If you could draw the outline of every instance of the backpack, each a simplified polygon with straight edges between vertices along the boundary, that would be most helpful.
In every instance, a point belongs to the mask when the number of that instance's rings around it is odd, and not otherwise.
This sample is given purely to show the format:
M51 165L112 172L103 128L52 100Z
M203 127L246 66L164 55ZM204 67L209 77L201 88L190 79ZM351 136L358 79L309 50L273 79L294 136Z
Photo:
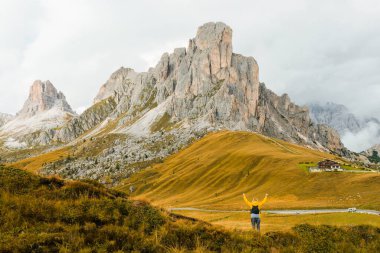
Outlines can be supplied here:
M251 210L251 214L259 214L260 212L259 207L257 206L252 206Z

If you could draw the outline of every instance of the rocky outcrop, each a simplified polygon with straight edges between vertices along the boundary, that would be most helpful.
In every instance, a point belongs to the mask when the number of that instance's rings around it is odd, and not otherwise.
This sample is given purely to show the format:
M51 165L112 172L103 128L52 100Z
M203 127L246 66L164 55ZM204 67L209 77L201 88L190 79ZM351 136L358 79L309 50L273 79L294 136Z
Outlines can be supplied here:
M284 140L311 147L318 148L323 147L328 150L340 153L344 151L344 147L337 132L326 125L313 123L309 116L309 109L305 106L298 106L292 102L287 94L280 96L277 95L265 87L265 84L260 84L260 92L258 110L259 131L269 136L273 136Z
M133 69L121 67L120 69L114 72L106 83L102 85L97 95L94 100L94 105L102 100L112 96L116 96L117 94L121 94L125 92L128 86L129 83L130 85L133 79L134 81L137 74Z
M228 128L245 129L253 129L259 91L258 66L253 57L245 57L232 53L232 29L222 23L207 23L198 29L197 36L189 41L188 49L178 48L170 55L165 53L155 68L143 73L137 73L130 69L122 68L112 74L109 80L101 88L95 100L96 102L106 97L113 96L118 104L115 115L127 114L124 122L148 108L154 107L163 102L167 103L164 109L172 117L173 121L192 120L204 121L212 125L224 125ZM239 126L235 127L237 122Z
M255 119L259 92L258 65L252 57L245 57L232 53L232 29L222 23L207 23L199 28L196 37L190 41L187 49L177 49L169 58L169 72L166 79L162 80L158 79L158 94L165 94L171 97L167 112L177 120L190 119L201 119L213 125L221 125L228 128L254 129L256 124Z
M43 82L37 79L32 85L30 89L29 96L24 105L22 109L17 113L17 117L31 117L39 113L47 111L53 108L61 111L70 113L75 114L67 102L65 97L63 93L58 91L49 80Z
M12 120L9 121L0 128L0 138L5 140L5 144L12 143L11 147L22 147L38 145L46 145L52 143L54 134L56 129L59 128L75 116L75 114L67 102L63 93L58 91L49 80L44 82L37 80L31 86L29 95L23 107Z
M336 130L342 135L346 132L351 132L355 133L360 131L364 126L362 121L355 117L355 115L350 112L344 105L337 104L329 102L330 103L322 104L314 103L307 105L310 109L310 114L312 121L318 124L324 124L328 125L332 127Z
M67 142L71 141L90 130L108 118L113 111L114 111L116 107L116 103L112 97L107 98L98 102L94 105L88 109L83 112L80 116L74 118L58 130L52 133L51 139L57 142Z

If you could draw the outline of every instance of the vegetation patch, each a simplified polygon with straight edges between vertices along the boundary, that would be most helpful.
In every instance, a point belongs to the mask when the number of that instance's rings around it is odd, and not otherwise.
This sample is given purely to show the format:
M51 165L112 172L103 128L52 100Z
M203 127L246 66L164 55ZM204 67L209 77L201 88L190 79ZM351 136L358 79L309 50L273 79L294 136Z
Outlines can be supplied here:
M378 152L379 151L373 150L372 155L367 158L373 163L380 163L380 158Z
M228 231L197 220L179 215L174 215L153 207L144 201L132 201L123 193L105 188L99 184L91 181L64 181L58 178L43 178L18 169L0 167L0 252L271 252L380 252L380 230L370 226L361 226L342 228L327 226L298 225L290 232L272 232L261 236L257 233L237 231Z
M6 166L27 170L33 172L37 172L44 166L49 163L54 163L58 161L66 159L69 155L70 149L70 147L65 147L67 148L64 148L45 153L40 155L28 158L12 163L11 163Z
M169 130L174 124L175 123L171 122L171 115L169 115L166 111L160 118L151 125L150 130L152 132L156 132L162 130Z
M309 172L309 168L312 167L316 167L319 165L315 162L301 162L297 165L306 172Z

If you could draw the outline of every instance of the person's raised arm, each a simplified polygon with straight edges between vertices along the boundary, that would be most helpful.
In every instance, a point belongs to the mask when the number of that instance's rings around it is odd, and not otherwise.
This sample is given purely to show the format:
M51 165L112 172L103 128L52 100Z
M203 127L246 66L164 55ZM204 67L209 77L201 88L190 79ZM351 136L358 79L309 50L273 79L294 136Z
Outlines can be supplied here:
M250 203L243 192L243 197L246 204L250 207L252 206L251 201Z
M268 193L267 195L267 192L264 198L259 204L260 207L265 203L267 202Z

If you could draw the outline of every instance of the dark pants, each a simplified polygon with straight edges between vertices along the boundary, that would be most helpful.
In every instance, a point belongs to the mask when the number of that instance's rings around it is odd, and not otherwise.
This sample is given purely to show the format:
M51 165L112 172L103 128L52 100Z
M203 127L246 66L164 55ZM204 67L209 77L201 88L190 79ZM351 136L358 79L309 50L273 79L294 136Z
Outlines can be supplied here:
M251 218L251 222L253 229L257 229L255 230L260 231L260 218Z

